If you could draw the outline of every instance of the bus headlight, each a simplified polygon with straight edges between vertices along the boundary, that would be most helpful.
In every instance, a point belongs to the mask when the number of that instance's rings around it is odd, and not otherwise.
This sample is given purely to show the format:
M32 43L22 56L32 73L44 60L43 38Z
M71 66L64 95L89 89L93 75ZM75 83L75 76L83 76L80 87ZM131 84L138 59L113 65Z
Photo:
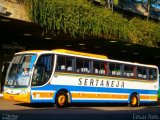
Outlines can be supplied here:
M4 89L4 93L7 93L9 91L6 89Z

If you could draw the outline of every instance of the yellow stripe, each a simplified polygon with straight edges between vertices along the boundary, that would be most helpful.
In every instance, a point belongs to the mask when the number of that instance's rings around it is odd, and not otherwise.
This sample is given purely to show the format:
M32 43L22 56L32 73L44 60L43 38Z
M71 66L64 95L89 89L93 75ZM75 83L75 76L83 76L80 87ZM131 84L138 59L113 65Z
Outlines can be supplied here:
M55 49L51 51L56 52L68 54L78 55L90 57L99 58L103 59L107 59L107 56L103 55L94 54L81 52L74 51L63 49Z
M92 98L107 99L128 99L129 97L129 95L119 94L98 94L84 93L72 93L72 98ZM140 100L143 100L141 99L146 100L157 100L158 98L158 96L156 95L140 95Z
M53 92L33 92L33 97L36 98L38 94L39 97L37 98L53 98L54 94Z
M149 95L151 96L147 95L140 95L140 101L141 99L145 100L149 100L147 99L151 100L155 100L156 99L157 101L158 97L157 95Z
M111 99L128 99L128 95L125 95L121 94L123 95L111 94L98 94L84 93L72 93L72 98L98 98L103 99L101 98L106 99L106 98Z

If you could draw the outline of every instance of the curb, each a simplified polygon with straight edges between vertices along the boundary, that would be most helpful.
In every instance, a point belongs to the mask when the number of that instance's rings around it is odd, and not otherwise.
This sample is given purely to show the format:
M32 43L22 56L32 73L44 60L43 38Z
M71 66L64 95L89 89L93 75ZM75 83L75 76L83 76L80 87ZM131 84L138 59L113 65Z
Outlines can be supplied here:
M3 94L0 94L0 97L3 97Z

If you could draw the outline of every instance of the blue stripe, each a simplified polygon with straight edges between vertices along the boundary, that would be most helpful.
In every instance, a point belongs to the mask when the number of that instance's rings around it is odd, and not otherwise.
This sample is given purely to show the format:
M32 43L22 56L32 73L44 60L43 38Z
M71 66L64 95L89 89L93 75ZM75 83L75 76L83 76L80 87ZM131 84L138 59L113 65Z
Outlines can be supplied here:
M140 100L140 104L145 103L143 104L148 103L153 103L153 104L158 102L156 101L146 101Z
M96 102L101 103L128 103L128 100L72 100L72 102L77 102L84 103L82 102L87 103L92 103L90 102L94 103L98 103Z
M31 88L31 90L45 90L43 91L52 90L67 89L69 91L75 91L79 92L77 91L88 92L103 92L118 93L128 93L137 92L139 94L157 94L157 91L155 90L147 90L133 89L117 88L107 88L103 87L105 88L100 87L96 87L82 86L70 86L64 85L66 86L62 85L46 85L46 86L35 88Z
M72 102L86 103L129 103L129 101L127 100L72 100ZM141 99L140 104L145 103L156 103L156 101L144 101L142 100Z
M31 103L53 103L53 100L35 100L31 99Z
M77 103L75 102L80 103L129 103L128 100L72 100L72 102ZM54 103L54 101L52 100L35 100L31 99L31 103ZM153 101L142 101L141 99L140 104L145 103L156 103L156 100L155 102Z

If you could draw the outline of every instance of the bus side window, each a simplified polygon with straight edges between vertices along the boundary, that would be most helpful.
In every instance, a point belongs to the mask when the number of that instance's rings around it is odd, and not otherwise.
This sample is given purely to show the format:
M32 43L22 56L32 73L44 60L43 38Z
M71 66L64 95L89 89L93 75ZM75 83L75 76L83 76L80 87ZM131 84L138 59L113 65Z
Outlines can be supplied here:
M151 79L152 80L157 78L156 71L156 69L150 68L149 69L149 79Z
M109 63L109 71L110 69L109 75L118 76L122 75L121 74L122 69L122 65L121 64L113 63Z
M83 59L77 58L76 59L76 72L83 72Z
M91 60L83 59L79 58L76 58L76 72L85 73L91 73Z
M145 67L137 67L137 76L138 78L147 79L147 68Z
M109 75L115 75L115 70L114 72L115 66L115 65L111 63L109 63L109 68L110 70Z
M87 73L91 73L91 60L84 59L84 65L83 63L84 72Z
M127 77L135 77L135 66L128 65L124 65L124 76Z
M104 65L104 69L106 76L108 73L108 68L107 63L102 64Z
M107 69L107 63L105 62L100 62L100 67L99 74L107 75L107 74L108 70L107 72L108 67Z
M100 66L100 61L93 61L93 73L95 74L99 74Z
M137 76L138 78L142 78L142 67L137 67Z
M57 63L57 68L55 68L59 71L65 71L66 68L65 63L65 56L58 56Z
M143 78L146 79L147 79L147 68L143 67L143 72L142 70Z
M75 59L71 57L66 57L66 71L74 71L73 66L75 66L74 63Z
M134 76L132 77L136 77L137 71L137 67L135 66L133 66L133 74Z

